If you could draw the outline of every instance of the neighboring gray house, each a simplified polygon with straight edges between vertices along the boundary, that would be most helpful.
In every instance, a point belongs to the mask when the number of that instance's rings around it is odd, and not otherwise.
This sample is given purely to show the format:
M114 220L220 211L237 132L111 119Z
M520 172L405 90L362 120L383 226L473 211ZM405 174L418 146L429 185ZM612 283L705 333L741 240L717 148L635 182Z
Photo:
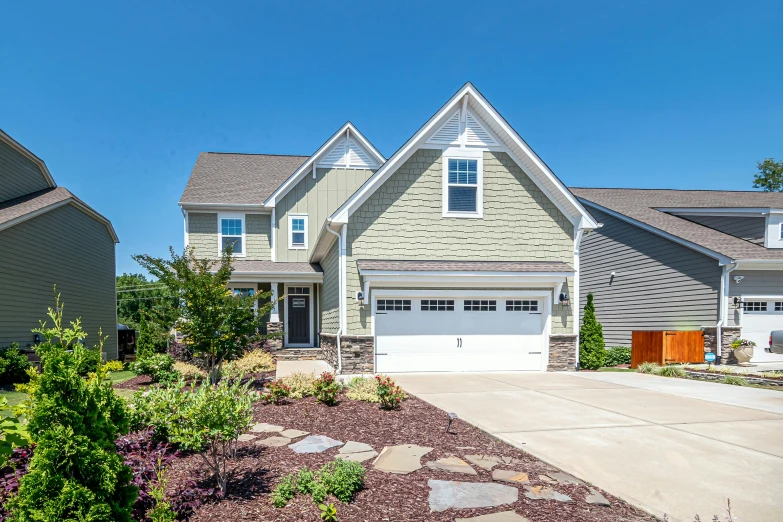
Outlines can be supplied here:
M470 82L446 102L392 157L386 159L348 122L311 156L203 153L199 157L179 203L185 220L185 244L193 246L198 255L214 258L230 242L238 253L231 285L238 292L271 290L275 296L286 296L269 318L268 330L285 330L280 351L323 357L340 372L465 371L575 369L578 310L568 295L579 295L579 242L584 233L599 227L597 222Z
M21 348L30 348L34 343L33 328L39 327L39 320L47 319L47 308L54 306L54 285L61 295L64 306L64 318L69 321L81 317L83 326L88 335L86 342L89 347L97 343L99 328L108 338L103 346L108 359L117 359L117 333L115 275L115 244L118 240L111 223L63 187L57 187L44 162L0 129L0 347L17 341Z
M573 192L603 226L586 235L581 244L582 275L580 301L583 306L588 292L594 293L598 319L602 324L607 345L630 345L631 331L639 329L704 329L706 348L722 356L733 340L740 337L757 342L753 362L782 361L783 355L764 353L771 329L783 329L783 193L694 190L667 190L572 188Z

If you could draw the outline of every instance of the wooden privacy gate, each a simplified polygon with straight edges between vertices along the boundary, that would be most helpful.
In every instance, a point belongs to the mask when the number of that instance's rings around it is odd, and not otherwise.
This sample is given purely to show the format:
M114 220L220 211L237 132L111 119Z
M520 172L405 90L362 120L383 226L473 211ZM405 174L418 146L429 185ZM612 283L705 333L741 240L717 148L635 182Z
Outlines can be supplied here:
M704 361L704 333L700 331L632 331L632 350L631 365L633 369L643 362L650 362L662 365L677 363L699 363Z

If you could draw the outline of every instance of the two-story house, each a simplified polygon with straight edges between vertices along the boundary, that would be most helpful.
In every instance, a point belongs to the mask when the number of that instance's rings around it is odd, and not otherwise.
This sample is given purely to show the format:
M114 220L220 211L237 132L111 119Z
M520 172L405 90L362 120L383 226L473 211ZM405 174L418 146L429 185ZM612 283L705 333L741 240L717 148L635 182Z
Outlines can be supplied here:
M579 296L579 245L584 233L598 227L596 220L470 82L447 101L422 127L387 160L348 122L310 156L204 153L199 156L180 202L185 222L185 243L194 247L199 256L217 257L226 244L233 244L237 258L231 284L237 291L269 291L284 298L269 317L268 331L284 330L281 350L311 348L340 372L467 371L575 369L578 310L570 295Z
M783 193L695 190L572 188L579 199L603 225L582 241L582 268L581 297L583 303L588 292L594 293L598 317L602 324L607 345L630 345L632 330L668 330L701 329L705 332L705 350L714 352L726 362L735 362L730 348L731 342L740 337L754 341L757 345L752 362L783 361L783 356L765 352L771 330L783 330Z

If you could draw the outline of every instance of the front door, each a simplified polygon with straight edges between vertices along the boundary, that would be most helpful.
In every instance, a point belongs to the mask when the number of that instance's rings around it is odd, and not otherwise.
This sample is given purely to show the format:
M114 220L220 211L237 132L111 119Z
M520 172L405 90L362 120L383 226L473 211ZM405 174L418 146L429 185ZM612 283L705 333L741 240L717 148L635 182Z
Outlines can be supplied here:
M310 295L288 295L288 344L310 344Z

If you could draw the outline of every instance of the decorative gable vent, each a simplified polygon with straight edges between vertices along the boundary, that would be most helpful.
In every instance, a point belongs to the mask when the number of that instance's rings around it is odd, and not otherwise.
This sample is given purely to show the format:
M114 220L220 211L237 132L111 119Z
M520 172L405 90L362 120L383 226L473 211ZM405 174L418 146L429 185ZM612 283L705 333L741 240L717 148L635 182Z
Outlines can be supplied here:
M343 135L322 158L318 162L317 166L328 168L339 167L359 169L369 169L376 168L378 165L367 152L352 138L348 139Z
M455 111L448 119L427 141L428 143L441 144L459 144L460 126L460 116L459 111Z
M477 145L494 146L498 145L497 141L493 138L491 133L483 127L481 123L469 112L467 112L466 119L466 141L467 145Z

